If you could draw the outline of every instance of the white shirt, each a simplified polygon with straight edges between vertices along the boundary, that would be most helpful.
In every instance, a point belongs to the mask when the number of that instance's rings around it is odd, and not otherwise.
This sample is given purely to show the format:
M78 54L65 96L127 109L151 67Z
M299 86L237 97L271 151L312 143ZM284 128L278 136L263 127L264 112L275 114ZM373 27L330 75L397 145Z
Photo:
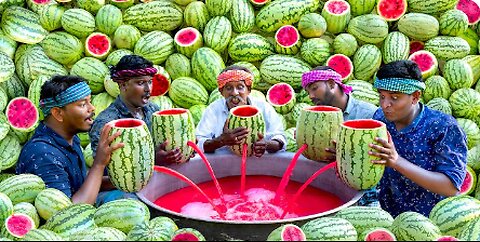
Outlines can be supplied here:
M222 134L225 123L229 115L229 111L225 99L222 98L215 101L208 106L196 128L196 137L198 141L198 147L203 151L205 141L211 139L218 137ZM253 97L248 97L251 105L256 107L261 111L264 118L266 129L266 134L264 134L264 139L268 141L275 139L282 141L283 145L281 151L285 150L287 142L284 133L283 124L278 114L270 104L263 100Z

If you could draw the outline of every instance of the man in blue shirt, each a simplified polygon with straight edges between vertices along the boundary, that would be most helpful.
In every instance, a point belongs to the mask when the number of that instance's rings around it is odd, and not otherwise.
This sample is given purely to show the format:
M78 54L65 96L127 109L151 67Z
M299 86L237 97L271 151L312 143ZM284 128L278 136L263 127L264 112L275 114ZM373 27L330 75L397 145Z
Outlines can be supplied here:
M89 131L93 122L94 108L90 101L91 90L82 78L73 76L56 76L42 86L40 100L40 107L45 117L44 121L40 123L31 139L24 146L18 161L16 169L17 173L29 173L37 175L43 179L47 187L58 189L71 198L73 203L83 203L94 204L101 188L104 169L110 161L111 152L123 146L123 144L110 145L120 133L108 136L111 126L104 127L100 138L98 151L92 166L87 175L86 166L77 133Z
M466 157L467 152L466 137L454 118L441 112L430 109L419 102L422 92L425 88L419 68L413 61L396 61L383 66L377 73L374 85L379 91L381 108L374 114L374 119L385 122L390 136L389 140L377 139L378 143L370 145L373 150L368 153L379 158L374 163L386 165L384 175L379 185L379 197L382 208L395 217L403 212L412 211L428 216L432 208L441 200L448 196L455 196L460 189L466 174Z

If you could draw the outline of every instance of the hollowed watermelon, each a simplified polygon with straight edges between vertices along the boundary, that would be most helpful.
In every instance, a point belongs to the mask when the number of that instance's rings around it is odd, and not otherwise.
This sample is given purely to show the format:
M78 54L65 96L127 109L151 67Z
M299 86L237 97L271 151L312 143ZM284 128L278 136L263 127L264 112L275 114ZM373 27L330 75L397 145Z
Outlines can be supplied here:
M387 21L395 21L399 19L406 13L407 9L407 1L405 0L379 0L377 4L377 13Z
M108 55L112 47L110 38L106 35L105 34L96 32L89 35L85 41L85 49L87 56L91 56L100 59L105 59Z
M333 55L327 60L326 65L330 67L340 74L343 80L349 79L352 75L353 71L353 64L349 57L342 54L336 54L334 55Z
M321 14L325 19L327 23L327 31L331 33L336 34L343 32L346 28L350 20L351 14L351 10L350 5L347 1L339 0L328 0L325 4L322 10Z
M465 194L466 195L470 194L475 191L476 181L477 183L477 178L476 174L474 170L468 166L467 167L467 171L466 176L463 183L461 187L460 194L463 195Z
M428 51L422 50L414 53L410 55L409 60L410 60L416 63L420 69L422 74L422 77L424 80L431 76L435 75L437 73L438 69L438 62L435 56L435 55Z
M306 236L302 229L299 227L293 224L288 224L280 227L276 229L270 233L267 239L267 241L306 241Z
M185 55L190 58L192 57L195 51L203 46L203 39L201 33L196 29L192 27L188 27L183 29L182 29L177 32L174 37L175 46L178 52Z
M278 29L275 35L276 45L276 51L281 54L294 54L298 53L300 45L300 35L298 31L294 26L290 25L286 25Z
M23 97L19 97L11 100L8 105L6 109L6 113L7 119L11 127L16 130L23 132L29 132L34 130L38 122L39 118L39 113L32 101L27 98Z
M16 238L23 238L30 230L35 229L35 224L32 218L27 215L23 214L14 214L10 216L5 220L5 227L9 234Z
M153 66L158 70L156 74L153 76L152 83L152 87L151 96L161 96L165 95L168 91L170 87L171 81L170 76L166 70L163 67L154 65L156 66Z
M473 25L479 22L480 20L480 1L478 0L459 0L456 6L456 9L463 11L468 17L469 25Z
M296 102L294 89L287 83L277 83L270 88L267 92L266 98L269 103L273 106L278 113L282 114L286 114L292 110Z

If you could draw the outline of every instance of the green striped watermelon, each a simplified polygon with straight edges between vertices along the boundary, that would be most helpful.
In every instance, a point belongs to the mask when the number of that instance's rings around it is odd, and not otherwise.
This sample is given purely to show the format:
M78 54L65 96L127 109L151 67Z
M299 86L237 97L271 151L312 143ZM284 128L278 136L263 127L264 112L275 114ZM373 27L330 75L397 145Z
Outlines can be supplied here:
M208 106L204 104L198 104L190 107L189 110L192 116L195 126L197 126L201 119L205 111Z
M285 119L287 123L287 128L289 128L296 127L298 119L303 109L310 107L312 105L305 103L297 102L291 112L285 115L284 116Z
M130 25L120 25L116 30L114 34L113 41L114 44L117 48L122 49L134 50L134 48L136 44L141 37L142 36L140 31L134 26Z
M232 6L232 1L230 0L205 0L205 3L208 10L212 17L226 15L230 10Z
M41 42L49 32L40 25L39 16L35 13L27 9L17 6L13 6L6 9L2 14L1 23L1 27L5 35L14 40L21 43L31 44L35 44Z
M174 80L180 77L191 77L192 73L190 59L184 55L177 53L170 55L167 59L165 63L165 69L169 74L170 75L172 80Z
M119 94L120 96L120 89L118 83L112 80L110 75L106 75L104 81L104 87L106 91L111 97L116 98ZM95 114L99 113L97 109L96 111Z
M40 222L40 218L36 209L31 203L23 202L17 204L13 207L14 211L14 214L23 214L27 215L34 221L35 227L36 228L39 226Z
M333 42L333 52L336 54L342 54L351 57L354 55L358 48L358 43L354 36L350 34L347 33L343 33L336 36Z
M39 193L35 199L35 207L37 210L39 215L45 220L49 219L57 212L73 204L71 201L62 191L54 188L47 188Z
M253 145L258 139L258 132L264 135L266 130L265 125L264 117L259 109L253 106L249 105L243 105L231 109L228 119L228 129L235 129L241 127L246 127L249 131L249 135L245 139L240 145L235 145L230 147L233 153L237 155L242 156L243 144L247 144L247 156L253 156Z
M206 104L208 101L208 93L206 89L199 82L192 78L188 77L180 77L172 82L169 92L169 96L175 104L179 105L179 106L187 109L194 105L199 104Z
M174 107L174 104L172 100L167 96L152 96L154 97L150 97L150 102L154 103L155 104L160 108L159 110L169 109Z
M388 25L386 21L381 17L377 15L371 14L362 15L351 19L348 25L347 31L354 36L360 41L367 43L374 44L380 43L387 37L388 33Z
M1 52L0 53L0 83L2 83L8 80L14 75L15 69L14 63L10 57L5 54Z
M395 235L399 241L432 241L436 239L441 236L441 232L439 228L427 218L421 214L414 212L404 212L396 217L392 224L390 228Z
M94 219L94 215L96 211L95 207L91 205L87 204L74 204L57 212L49 219L46 222L42 229L46 229L56 233L60 236L65 238L69 238L69 236L80 232L94 229L96 226Z
M379 106L379 95L378 91L374 88L372 84L366 81L360 80L351 80L347 82L346 83L346 84L352 87L353 91L351 94L351 96L359 100L361 100L372 104L376 106Z
M468 88L462 88L452 93L449 99L449 101L452 107L453 113L455 117L461 117L474 120L473 119L477 118L480 114L480 93L472 89Z
M341 210L335 214L335 217L344 219L350 222L355 228L358 234L361 234L372 228L379 227L389 228L393 224L394 218L387 212L378 207L354 206L352 206Z
M464 226L469 222L476 218L480 217L480 202L474 198L466 195L462 195L448 198L441 201L436 205L434 207L430 213L429 217L431 221L439 227L442 234L447 235L458 237L459 234Z
M0 221L5 221L6 218L13 214L13 206L12 202L9 197L5 194L0 192ZM3 224L2 225L3 227Z
M195 28L202 32L210 19L211 18L206 6L204 2L198 1L194 1L187 5L187 6L184 11L184 16L185 24L186 26L190 26Z
M261 61L270 56L274 54L274 46L269 40L262 36L257 34L251 33L244 33L239 35L232 39L228 49L229 56L235 61L245 61L250 62Z
M45 30L49 31L53 31L62 28L61 21L63 15L66 10L66 8L60 5L56 4L53 4L45 6L38 12L39 16L39 19L40 23Z
M23 238L24 241L63 241L64 239L56 233L52 231L43 229L33 229L29 231Z
M285 130L285 135L287 139L286 151L289 152L296 152L298 149L296 142L295 136L296 130L295 132L296 128L294 127L293 127Z
M255 14L253 6L249 2L248 0L232 0L232 5L231 9L229 13L229 17L232 27L233 31L239 33L248 32L252 30L255 25Z
M115 228L127 234L128 234L135 225L147 222L150 220L150 213L147 206L140 201L132 199L121 199L106 203L100 206L96 211L94 215L95 224L100 227L108 227Z
M470 47L470 51L469 54L472 55L479 53L478 50L479 52L478 44L480 40L480 36L474 30L470 28L466 28L468 29L464 32L459 34L458 37L459 37L467 41Z
M304 38L312 38L321 37L326 31L327 27L327 23L326 21L320 14L316 13L308 13L304 15L303 15L298 23L298 29Z
M126 55L132 55L133 53L133 52L127 49L118 49L110 53L105 61L105 64L108 66L113 66L117 65L121 58Z
M480 55L469 55L463 58L470 66L472 70L473 78L473 82L474 84L477 83L480 78ZM479 84L478 86L477 84L477 88L480 88Z
M463 130L467 137L467 143L468 149L471 149L476 146L480 144L480 130L476 123L473 121L469 119L459 118L457 118L457 122L458 124Z
M466 61L459 59L453 59L446 62L444 66L443 74L445 78L449 84L452 89L455 90L462 88L470 88L473 84L473 74L472 70L470 66Z
M467 41L459 37L439 36L428 40L425 44L425 50L429 51L435 55L439 59L445 60L458 59L462 58L468 55L470 51L470 47Z
M448 11L441 15L439 22L440 24L440 32L442 35L451 36L457 36L465 32L468 28L468 17L465 13L461 11L456 9L453 9Z
M327 148L334 148L332 145L332 140L336 140L340 130L340 125L343 121L343 115L341 110L337 108L328 106L316 106L314 107L307 107L300 111L300 115L297 121L296 130L296 139L298 147L300 147L305 144L308 145L307 149L302 153L306 158L317 161L323 161L327 159L329 155L325 150ZM322 126L318 126L319 123L322 123Z
M95 21L97 29L101 32L109 36L113 35L118 27L121 26L123 21L122 14L121 10L113 5L107 4L100 8L97 13L95 17Z
M355 16L363 15L371 13L373 12L377 2L376 0L348 0L349 3L351 7L351 12L352 16L357 17Z
M174 40L168 33L161 31L152 31L147 34L142 36L135 45L134 52L137 55L139 55L149 60L155 64L162 64L168 57L170 55L174 53Z
M202 47L203 47L203 39L201 33L196 29L192 27L188 27L183 29L182 29L177 32L174 37L174 44L176 49L179 53L191 58L195 51Z
M410 13L411 12L416 12L430 14L434 15L437 14L442 13L446 11L454 8L457 2L458 1L442 0L408 0L408 5Z
M2 88L0 86L0 111L4 111L8 103L7 103L9 99L8 98L6 91Z
M230 22L226 17L222 16L218 16L213 18L209 21L205 27L204 32L205 46L209 47L219 53L221 53L226 50L230 41L232 34L232 26Z
M210 93L208 101L208 104L210 104L219 99L222 99L223 97L221 93L220 93L218 89L216 89Z
M405 60L408 58L410 50L410 41L408 37L400 32L392 32L388 34L383 45L383 60L385 64L392 62L401 60Z
M421 13L408 13L399 19L398 24L398 28L400 32L411 38L416 40L425 41L438 36L439 32L439 24L438 20L434 17L430 15Z
M301 82L302 74L306 72L311 70L310 65L300 59L291 56L281 55L273 55L267 57L261 64L260 68L261 78L269 83L273 85L274 84L282 82L290 84L294 89L301 89Z
M73 9L66 10L62 16L61 22L63 29L69 33L74 35L80 38L84 38L90 34L95 30L95 19L93 15L84 9L79 9L75 8Z
M357 241L357 233L353 225L345 219L332 217L322 217L310 221L305 224L301 227L305 234L308 241L312 240L313 241Z
M178 148L182 155L180 162L184 162L188 161L194 150L186 144L188 141L195 142L195 125L191 114L188 109L175 108L173 109L168 109L156 112L152 117L152 134L155 147L156 147L168 140L168 145L165 147L167 152Z
M2 113L0 113L0 141L1 141L8 135L10 130L10 126L5 115ZM0 169L1 171L1 167Z
M371 80L376 71L379 69L382 62L382 54L379 48L374 45L367 44L369 45L364 45L359 48L355 54L353 58L354 73L353 75L357 78L361 80L369 81L373 83Z
M327 23L327 31L334 34L338 34L344 32L350 20L351 12L349 3L347 1L339 0L328 0L325 4L321 13Z
M3 105L0 104L0 109L2 109L1 106L6 107L6 101L21 96L25 96L26 93L24 85L21 81L15 73L11 78L5 81L0 83L0 87L6 94L8 99L4 99L5 104Z
M293 224L287 224L281 226L274 230L270 233L267 239L267 241L306 241L306 237L302 229L299 227Z
M332 52L332 49L330 44L325 40L321 38L312 38L307 40L306 40L301 47L301 52L300 52L302 57L306 62L312 66L316 66L323 65L325 62L330 56Z
M382 178L385 166L378 164L373 164L372 160L377 159L367 154L370 149L370 144L375 143L375 138L379 137L386 140L387 138L386 126L382 122L370 120L351 120L343 123L340 129L336 147L337 151L337 167L340 178L349 186L357 190L362 190L369 189L377 185L381 178Z
M176 230L178 230L177 226L171 218L165 217L157 217L149 221L135 225L130 231L127 238L127 239L131 241L168 241Z
M458 237L460 241L479 241L480 239L480 217L472 220L465 225L464 226L461 231Z
M474 147L467 152L467 165L473 169L477 172L480 170L480 146L476 146L478 147ZM480 189L480 188L477 187L477 189Z
M41 178L35 175L31 174L21 174L6 179L0 183L0 192L3 193L9 197L14 205L23 202L27 202L32 203L40 192L45 189L45 184Z
M169 1L154 1L150 2L137 4L125 10L123 16L123 20L125 24L132 25L143 31L149 32L152 31L170 31L175 29L179 27L183 22L183 12L181 8L176 4Z
M119 143L123 143L126 145L122 148L118 149L112 153L111 160L107 168L112 183L119 189L126 192L136 192L142 189L148 182L153 172L154 158L154 145L149 131L145 124L142 120L132 119L120 119L109 122L112 126L111 135L121 130L122 134L114 140L113 144Z
M82 77L87 81L90 88L92 92L92 94L96 94L100 93L104 91L104 81L106 76L109 75L109 70L107 66L101 61L95 58L91 57L84 57L73 65L70 71L70 74Z
M123 232L115 228L109 227L97 227L99 228L94 228L91 230L82 231L82 232L75 234L69 237L70 242L71 241L125 241L127 237L127 235Z
M448 99L453 91L450 88L449 83L441 76L436 75L431 77L430 77L425 80L426 89L423 93L423 98L426 103L435 98L441 98Z
M20 155L21 150L21 146L19 140L15 137L14 136L9 134L1 140L0 141L0 155L1 165L0 170L6 170L11 168L15 166Z
M217 88L218 88L217 81L217 77L225 67L225 63L219 54L210 48L206 47L202 47L195 52L191 60L191 66L194 78L205 87L206 90L210 92ZM203 100L199 102L203 103Z
M103 92L98 94L93 97L91 103L95 108L95 112L94 119L102 112L112 104L115 100L115 98L114 98L107 93L105 92Z
M4 34L2 30L0 28L0 52L2 52L8 56L12 59L14 59L14 55L16 50L18 46L17 42L13 40Z
M105 5L105 1L103 0L77 0L76 2L78 7L84 9L93 14L97 14L97 13L101 7L102 7Z
M48 57L64 65L70 66L74 64L83 57L83 51L84 49L81 41L76 37L63 31L58 31L48 34L45 38L40 44Z

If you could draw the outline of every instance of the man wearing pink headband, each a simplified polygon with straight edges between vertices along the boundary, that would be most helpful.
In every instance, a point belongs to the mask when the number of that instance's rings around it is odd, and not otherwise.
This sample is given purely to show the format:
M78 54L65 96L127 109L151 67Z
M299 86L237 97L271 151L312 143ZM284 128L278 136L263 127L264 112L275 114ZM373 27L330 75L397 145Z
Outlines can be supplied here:
M225 146L229 146L241 144L243 138L247 137L248 131L246 128L242 127L232 130L228 129L226 122L231 108L243 105L253 105L260 109L264 118L266 126L266 134L259 134L260 140L254 144L254 155L258 157L262 156L266 152L273 153L285 148L286 142L283 126L280 118L272 106L263 100L254 98L249 96L253 80L253 76L249 69L238 66L230 66L223 71L217 78L220 93L225 97L215 101L208 106L197 127L196 136L198 140L198 146L207 153L212 153L216 150Z
M310 98L315 105L324 105L333 106L342 109L343 113L344 121L358 119L371 119L378 108L374 105L354 98L351 94L352 92L352 88L342 83L340 74L339 74L331 68L327 66L321 66L315 68L311 71L303 74L302 79L302 86L308 93ZM378 200L376 197L376 190L373 189L366 192L365 196L359 201L359 205L375 206L379 206ZM335 150L326 150L332 153L330 160L336 160Z

